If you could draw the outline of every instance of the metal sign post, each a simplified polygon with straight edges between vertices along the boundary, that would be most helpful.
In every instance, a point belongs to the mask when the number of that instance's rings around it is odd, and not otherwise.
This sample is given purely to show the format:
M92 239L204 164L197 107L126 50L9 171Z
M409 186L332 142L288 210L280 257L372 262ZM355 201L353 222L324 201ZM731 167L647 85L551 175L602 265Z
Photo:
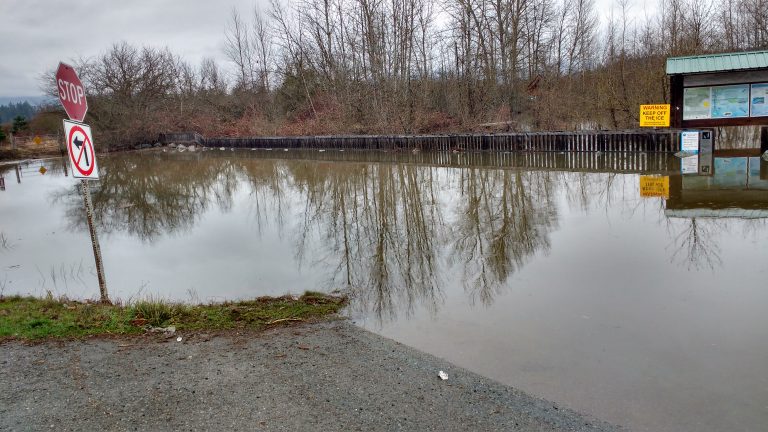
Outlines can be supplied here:
M73 177L81 179L81 188L83 196L87 221L93 249L102 303L109 303L109 300L100 248L94 222L92 200L88 181L92 179L98 180L99 176L94 146L90 127L86 124L72 121L64 120L65 139L67 152L72 170Z
M93 251L95 259L100 292L101 302L104 303L110 303L107 290L105 277L99 242L95 227L92 202L88 180L84 179L81 179L81 189L85 206L87 222L91 238Z
M64 120L64 142L71 166L73 177L80 179L80 186L84 201L87 222L95 260L101 300L102 303L111 303L109 299L100 247L94 221L94 215L91 195L88 180L99 180L95 150L90 127L82 122L87 111L87 103L84 88L75 71L71 66L61 63L56 75L56 81L60 100L70 120Z

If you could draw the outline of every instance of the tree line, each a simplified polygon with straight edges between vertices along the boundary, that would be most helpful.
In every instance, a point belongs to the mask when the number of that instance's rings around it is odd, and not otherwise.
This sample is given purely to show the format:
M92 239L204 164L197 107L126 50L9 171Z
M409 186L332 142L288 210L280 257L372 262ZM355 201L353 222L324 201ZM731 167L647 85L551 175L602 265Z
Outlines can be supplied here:
M245 16L233 9L224 36L227 65L208 58L194 66L166 49L117 43L101 55L81 61L78 67L89 93L89 119L111 144L127 144L155 138L158 133L173 130L195 130L207 135L281 135L345 133L418 133L493 129L516 130L546 130L637 127L639 103L661 103L670 100L664 60L670 56L768 48L768 0L660 0L654 12L637 19L639 4L617 0L609 12L597 11L594 0L299 0L289 3L272 0L267 7L256 7ZM44 78L49 94L56 94L50 71Z
M37 108L33 106L26 101L15 103L11 102L6 105L0 105L0 124L7 123L18 117L22 117L28 119L34 116L37 112Z
M0 105L0 144L5 143L9 133L15 135L24 131L28 128L28 123L27 119L32 118L39 110L28 103L27 101L15 103L12 102L7 105Z

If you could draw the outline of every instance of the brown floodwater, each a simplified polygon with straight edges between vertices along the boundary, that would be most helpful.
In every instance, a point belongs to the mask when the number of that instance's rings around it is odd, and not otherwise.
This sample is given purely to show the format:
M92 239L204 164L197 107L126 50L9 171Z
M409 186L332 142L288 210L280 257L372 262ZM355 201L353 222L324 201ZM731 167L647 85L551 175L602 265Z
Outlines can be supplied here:
M346 313L358 325L522 390L637 431L754 431L768 428L768 165L755 157L714 158L714 175L681 175L681 160L660 155L528 154L455 154L212 150L207 152L121 154L100 158L101 179L91 186L110 296L126 301L151 296L183 301L206 302L317 290L349 292L352 301ZM59 159L0 166L0 293L97 298L98 287L78 184Z

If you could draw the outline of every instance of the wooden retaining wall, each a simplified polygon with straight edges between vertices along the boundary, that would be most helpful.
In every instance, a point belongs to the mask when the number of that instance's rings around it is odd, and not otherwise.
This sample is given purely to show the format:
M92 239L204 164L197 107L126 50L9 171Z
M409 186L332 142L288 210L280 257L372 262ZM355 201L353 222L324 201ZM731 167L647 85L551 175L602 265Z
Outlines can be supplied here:
M656 131L645 131L632 130L626 131L537 132L533 133L483 134L352 136L345 135L333 136L269 137L228 138L224 137L205 138L199 135L171 134L161 134L161 143L193 141L208 147L279 149L320 149L407 150L418 149L426 151L490 151L503 152L507 151L580 152L675 152L679 150L679 132L674 130ZM187 138L186 141L175 138Z
M180 143L184 144L193 143L200 145L204 145L205 138L200 134L196 132L177 132L175 133L166 133L160 134L159 138L159 142L164 144L175 143Z
M382 151L374 152L358 150L254 149L251 151L237 153L239 158L322 161L329 162L391 163L451 167L485 167L490 168L607 173L630 173L663 174L680 171L680 160L672 155L661 152L646 153L638 152L607 152L602 154L595 152L468 152L461 153L443 152ZM232 153L228 147L223 151L216 149L190 154L196 157L230 157Z

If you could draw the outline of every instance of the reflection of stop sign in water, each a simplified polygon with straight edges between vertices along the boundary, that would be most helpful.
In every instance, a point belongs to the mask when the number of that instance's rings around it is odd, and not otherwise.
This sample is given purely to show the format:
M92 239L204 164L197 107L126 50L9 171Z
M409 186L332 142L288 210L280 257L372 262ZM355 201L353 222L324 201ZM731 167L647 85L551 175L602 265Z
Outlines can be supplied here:
M56 75L56 82L59 98L66 112L70 119L82 122L86 114L88 108L84 88L73 67L60 62Z

